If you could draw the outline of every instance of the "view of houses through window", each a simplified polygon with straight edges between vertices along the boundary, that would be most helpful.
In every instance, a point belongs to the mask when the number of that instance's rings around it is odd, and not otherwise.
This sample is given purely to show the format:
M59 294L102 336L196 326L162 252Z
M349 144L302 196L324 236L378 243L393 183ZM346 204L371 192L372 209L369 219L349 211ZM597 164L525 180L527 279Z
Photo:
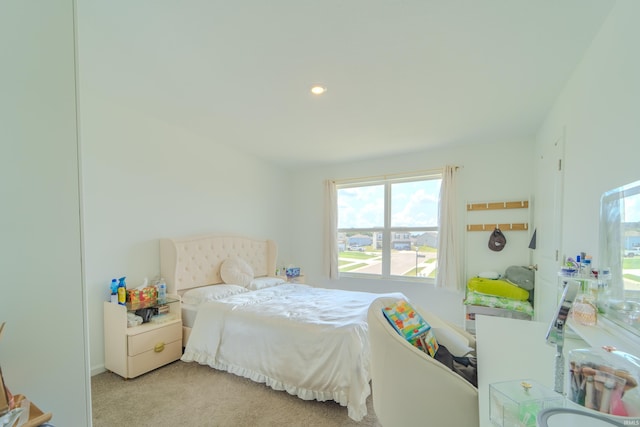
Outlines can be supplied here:
M393 276L427 278L435 279L437 271L438 221L438 203L441 180L441 175L436 175L380 180L364 183L337 185L339 270L342 275L373 275L387 277Z

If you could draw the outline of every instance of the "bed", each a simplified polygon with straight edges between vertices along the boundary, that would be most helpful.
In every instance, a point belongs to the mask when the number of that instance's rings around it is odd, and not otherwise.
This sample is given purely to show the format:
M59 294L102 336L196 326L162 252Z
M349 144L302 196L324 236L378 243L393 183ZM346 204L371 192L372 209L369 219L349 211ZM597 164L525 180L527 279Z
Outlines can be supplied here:
M169 294L179 295L183 303L183 361L200 363L263 383L276 390L282 390L306 400L334 401L347 408L349 417L359 422L366 414L366 400L370 393L370 351L367 320L367 311L372 302L379 297L407 298L401 293L380 294L319 288L290 282L272 275L276 271L277 248L275 242L239 236L204 235L194 237L160 240L161 274L165 278Z
M464 303L466 307L466 330L471 333L475 334L475 321L476 315L486 315L528 320L533 319L534 311L532 303L533 299L533 287L530 292L506 280L472 277L467 283Z

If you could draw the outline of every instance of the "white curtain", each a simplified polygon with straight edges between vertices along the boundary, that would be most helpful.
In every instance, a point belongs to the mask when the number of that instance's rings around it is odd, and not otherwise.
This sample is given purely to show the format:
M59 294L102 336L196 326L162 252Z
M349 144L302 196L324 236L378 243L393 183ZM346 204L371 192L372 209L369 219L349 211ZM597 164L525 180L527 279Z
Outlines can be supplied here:
M324 253L324 259L325 269L330 279L338 279L339 275L338 268L337 226L337 194L335 181L327 180L325 183L325 210L324 215L325 221L324 244L325 248Z
M461 281L460 263L457 232L456 179L457 166L446 166L443 175L440 192L439 203L439 225L440 229L438 243L438 270L436 278L436 287L452 290L460 290L464 289L464 285Z

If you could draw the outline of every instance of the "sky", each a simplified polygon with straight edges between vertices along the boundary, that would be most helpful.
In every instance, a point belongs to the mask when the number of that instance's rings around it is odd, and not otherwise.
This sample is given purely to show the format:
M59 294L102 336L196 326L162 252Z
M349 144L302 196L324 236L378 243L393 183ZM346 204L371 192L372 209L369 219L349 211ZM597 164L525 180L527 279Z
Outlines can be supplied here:
M437 226L438 206L438 199L441 180L433 180L391 183L391 209L392 227L416 227ZM367 228L384 226L384 184L338 189L338 228Z
M629 196L625 197L624 201L625 205L625 219L624 217L625 222L636 222L640 221L640 194L635 194L637 195Z

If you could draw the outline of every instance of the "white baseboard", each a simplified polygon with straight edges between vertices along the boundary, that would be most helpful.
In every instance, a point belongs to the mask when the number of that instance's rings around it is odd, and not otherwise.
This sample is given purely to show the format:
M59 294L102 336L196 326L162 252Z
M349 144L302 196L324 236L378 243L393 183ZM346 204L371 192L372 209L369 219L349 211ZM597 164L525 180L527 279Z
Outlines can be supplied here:
M102 373L107 371L104 365L99 365L99 366L91 368L91 376L94 376Z

